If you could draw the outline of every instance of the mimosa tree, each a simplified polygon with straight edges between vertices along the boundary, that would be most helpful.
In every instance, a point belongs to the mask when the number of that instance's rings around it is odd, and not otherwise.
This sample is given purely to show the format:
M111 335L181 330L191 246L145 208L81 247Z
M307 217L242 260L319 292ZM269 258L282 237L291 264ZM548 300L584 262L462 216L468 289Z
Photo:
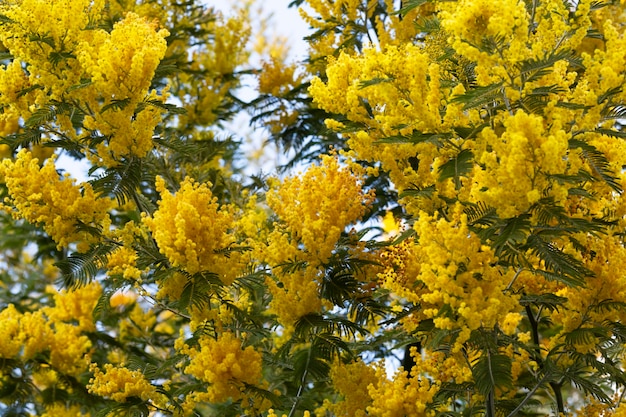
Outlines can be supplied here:
M294 1L311 29L307 62L289 63L284 48L264 47L258 69L251 62L256 14L248 3L225 16L194 1L14 0L0 3L0 133L3 143L0 286L0 402L6 416L411 416L625 415L626 267L625 133L626 11L618 1L490 0L427 1L331 0ZM238 135L226 123L241 112L249 112L254 127L293 158L273 176L250 174ZM70 157L89 166L88 178L81 183L64 164ZM251 101L241 100L240 87L254 77L258 95Z

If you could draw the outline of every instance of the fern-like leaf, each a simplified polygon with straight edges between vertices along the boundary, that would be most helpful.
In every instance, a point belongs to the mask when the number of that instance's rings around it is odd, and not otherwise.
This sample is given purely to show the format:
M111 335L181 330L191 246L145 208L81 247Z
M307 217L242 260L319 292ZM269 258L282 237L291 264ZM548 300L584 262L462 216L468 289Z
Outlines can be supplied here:
M116 199L119 205L123 205L128 201L133 201L137 203L142 179L143 167L141 158L131 158L122 164L109 168L101 175L97 178L90 181L92 187L95 191L105 195L113 195Z
M553 243L546 241L535 233L528 237L526 247L544 263L547 273L546 278L551 277L569 286L575 287L580 286L584 286L586 282L586 278L593 276L593 272L584 267L583 263L579 260L557 248Z
M612 170L611 171L610 163L604 154L592 145L582 140L574 139L569 139L569 149L580 149L583 157L587 163L596 174L608 185L614 190L618 192L622 192L622 188Z
M455 156L439 167L439 181L443 181L449 178L454 179L456 190L460 189L461 185L460 178L468 173L473 167L473 160L474 156L470 149L464 149Z
M85 253L75 253L69 256L65 259L54 264L59 268L61 274L61 278L65 288L76 288L86 284L95 278L103 266L106 264L109 254L119 246L114 243L102 243L93 247Z
M495 388L508 388L512 387L512 375L511 373L512 361L510 357L502 354L492 353L487 351L482 354L480 358L472 367L472 373L476 388L485 397L494 392Z

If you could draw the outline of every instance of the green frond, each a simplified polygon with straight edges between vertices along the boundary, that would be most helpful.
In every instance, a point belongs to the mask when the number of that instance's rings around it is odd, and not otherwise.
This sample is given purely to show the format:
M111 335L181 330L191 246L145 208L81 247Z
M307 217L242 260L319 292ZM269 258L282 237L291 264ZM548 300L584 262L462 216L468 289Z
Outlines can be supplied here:
M13 23L15 21L5 15L1 14L0 15L0 24Z
M569 300L565 297L561 297L551 293L545 293L541 294L525 294L521 296L519 302L521 306L535 306L543 308L551 312L560 310L559 309Z
M592 379L590 373L582 365L578 367L571 366L561 372L560 376L565 382L569 382L577 389L603 403L608 404L612 404L612 395L606 392L598 382Z
M368 80L360 81L359 84L359 88L362 89L372 86L381 84L386 83L390 83L396 80L395 79L394 77L375 77L375 78Z
M136 113L142 111L145 107L149 105L165 110L171 114L186 114L187 110L174 104L168 103L164 103L159 100L148 100L143 102L139 103L136 109Z
M294 327L294 336L305 341L310 336L320 333L324 333L348 337L354 337L357 333L363 335L368 333L365 329L348 319L340 316L334 317L325 317L319 314L311 313L299 318Z
M293 380L303 383L306 381L308 376L310 376L318 380L326 379L330 370L330 364L327 359L321 356L315 346L310 346L297 350L293 355L293 363L292 367L294 376Z
M141 193L141 184L145 170L143 161L139 158L130 158L122 163L113 167L108 168L100 175L95 179L89 181L94 191L103 195L110 196L114 196L120 206L129 201L134 201L140 209L144 208L139 197Z
M433 33L439 32L441 27L440 20L435 16L430 16L426 17L420 17L418 21L416 22L415 26L417 31L428 34Z
M79 83L72 86L67 89L67 92L69 92L80 89L85 88L93 84L92 80L88 78L81 78Z
M476 228L490 227L496 224L498 219L495 208L487 206L484 202L480 201L477 203L468 203L463 211L467 216L469 226Z
M408 0L402 3L402 7L398 10L391 14L405 15L412 10L426 3L431 0Z
M581 104L576 103L559 101L558 103L557 101L556 107L567 108L565 109L574 110L588 110L592 108L592 107Z
M41 107L35 110L29 117L24 124L25 128L32 128L41 125L54 119L57 114L57 110L54 106L50 105L50 106Z
M157 80L173 75L181 71L181 70L178 64L179 60L184 56L181 54L175 54L172 56L168 56L161 60L155 70L154 79Z
M607 102L607 104L612 103L612 99L617 96L623 91L623 87L621 85L612 88L599 95L597 99L597 104L601 104L605 102Z
M519 66L520 75L523 83L537 81L542 77L550 73L555 63L562 60L570 60L573 55L572 51L565 49L554 51L546 53L542 59L529 59L522 62Z
M523 214L503 221L505 222L495 226L499 231L498 233L494 234L492 246L495 249L497 257L508 251L512 248L514 248L525 242L531 227L530 218L530 214Z
M138 397L128 397L125 402L121 403L113 402L106 405L105 407L98 410L96 417L106 417L111 415L131 417L149 417L150 411L145 401Z
M373 297L358 298L351 302L348 308L348 313L349 317L353 317L354 322L359 326L363 326L367 323L380 320L388 314L390 310L387 299L382 297L373 298Z
M605 339L608 335L607 329L603 327L580 327L568 332L564 334L564 341L566 346L571 347L578 345L586 344L597 343L598 340Z
M616 130L603 128L598 128L592 131L596 133L597 133L611 137L613 137L621 139L626 139L626 132L620 130Z
M103 319L107 317L111 311L110 298L117 290L117 287L113 289L108 289L102 292L93 310L92 314L94 321L98 321Z
M583 140L573 139L569 139L569 149L580 149L584 159L594 172L608 185L614 190L618 192L622 191L621 186L618 181L618 179L614 174L610 166L610 163L604 154L592 145ZM603 131L608 129L598 129ZM599 133L605 133L597 131Z
M424 143L430 143L440 145L444 140L452 138L451 133L433 133L414 131L408 135L396 135L382 138L375 141L374 144L398 144L409 143L413 144Z
M110 103L104 106L100 109L100 113L103 113L109 110L119 111L124 109L130 104L131 100L130 98L126 98L124 99L112 99Z
M18 92L17 97L22 97L31 92L37 90L44 90L44 86L43 86L39 84L34 84L30 86L22 89Z
M534 114L542 114L548 103L548 98L552 95L556 95L565 91L565 89L557 85L551 85L549 86L543 86L535 88L524 96L521 101L522 107Z
M428 185L430 186L410 188L404 190L399 194L399 198L413 197L422 198L432 198L433 194L435 193L436 189L435 185Z
M496 388L511 388L513 382L511 373L512 359L507 355L485 352L484 351L478 361L472 365L472 374L476 389L485 397L493 393Z
M105 264L110 253L118 247L118 244L111 242L105 242L97 245L91 248L85 253L75 253L62 260L55 263L55 266L58 267L61 273L61 279L65 288L76 288L86 284L95 278Z
M339 336L323 332L314 335L312 343L312 349L314 349L317 356L330 362L334 359L339 357L342 353L346 353L350 356L352 356L348 344Z
M72 59L76 59L76 56L72 53L68 51L52 51L48 56L48 61L55 67L60 63L65 60Z
M606 299L594 304L589 307L590 311L598 313L606 313L616 311L626 311L626 302L619 301L611 299Z
M325 273L322 279L320 290L320 296L324 299L328 300L334 304L334 305L343 307L346 301L353 297L359 286L359 282L355 278L352 272L339 268L334 268L330 267Z
M541 274L548 279L555 279L571 287L584 286L587 278L594 276L593 272L584 267L583 263L569 254L556 247L553 243L546 241L536 234L533 234L528 237L525 247L528 249L542 261L545 266L545 271L538 269L534 271Z
M257 398L260 401L267 400L271 403L274 408L279 408L285 405L285 402L283 398L270 390L264 389L258 386L244 383L244 388L246 393L250 395L252 401L256 401Z
M568 216L563 207L555 202L554 197L544 197L531 207L530 212L537 216L538 224L537 229L541 229L535 233L542 236L551 235L557 236L570 233L586 232L595 235L605 232L609 223L598 219L588 219Z
M450 159L439 167L438 171L439 175L439 181L444 181L450 178L454 179L456 190L460 189L461 185L460 178L470 172L474 165L473 160L474 156L470 149L462 149L457 155L457 156Z
M210 308L210 304L213 297L217 294L218 290L223 284L218 275L210 272L202 272L188 276L188 280L184 287L179 299L174 306L184 312L188 312L191 307L199 310ZM184 273L182 270L180 273Z
M485 129L491 125L488 123L483 123L477 126L463 127L458 126L453 128L455 133L461 138L466 139L470 139L475 137Z
M462 95L453 97L451 101L453 103L459 103L464 105L463 110L466 110L480 108L487 105L491 105L501 100L502 100L502 91L503 83L502 82L484 86L478 86L471 89Z
M34 33L29 36L29 41L34 42L41 42L48 45L49 46L54 49L56 47L55 44L54 38L51 36L47 36L47 34L44 34Z
M26 128L20 133L12 134L5 137L0 140L0 144L5 144L9 146L13 151L21 147L27 148L31 145L36 145L40 144L42 137L42 131L38 128Z

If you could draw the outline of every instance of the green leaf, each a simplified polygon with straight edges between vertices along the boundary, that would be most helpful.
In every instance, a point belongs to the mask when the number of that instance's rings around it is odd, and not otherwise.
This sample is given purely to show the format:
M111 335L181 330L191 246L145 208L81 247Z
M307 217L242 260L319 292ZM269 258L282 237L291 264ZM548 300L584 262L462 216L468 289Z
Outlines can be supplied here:
M476 388L482 395L486 397L490 394L497 388L503 389L512 387L512 376L511 372L512 362L511 358L507 355L491 353L487 351L482 354L480 358L472 367L472 373Z
M593 272L584 267L583 263L571 255L564 252L552 243L546 241L537 235L533 234L528 237L526 247L544 263L547 272L551 272L553 274L544 275L547 279L550 275L555 279L569 286L573 287L584 286L586 278L594 276ZM542 270L536 270L537 273Z
M54 51L50 53L48 57L48 61L53 64L54 68L55 67L62 61L70 59L75 59L76 57L75 55L70 52L60 52Z
M1 14L0 15L0 24L10 23L14 23L14 20L11 19L5 15Z
M525 306L531 305L541 307L549 311L559 311L557 310L569 300L565 297L558 296L550 293L545 293L543 294L525 294L521 296L519 301L520 305Z
M562 60L569 60L573 55L572 51L565 49L553 51L548 54L545 54L543 58L535 59L534 58L523 61L520 66L520 74L523 83L537 81L542 77L552 72L552 68L555 63Z
M190 276L182 291L180 298L175 304L176 308L188 312L190 307L200 310L210 308L211 299L218 293L218 288L224 286L218 275L210 272L201 272ZM183 273L181 270L179 273Z
M604 154L592 145L582 140L574 139L569 139L568 144L570 149L581 149L581 153L586 162L601 179L614 190L618 192L622 192L622 188L612 170L611 171L610 163ZM597 132L601 134L603 129L598 129Z
M488 227L492 226L496 223L498 219L495 208L487 206L484 202L479 201L478 203L469 203L464 210L464 212L467 216L468 220L468 224L471 226Z
M318 346L311 346L306 348L300 349L293 354L293 365L294 381L298 381L303 384L307 380L309 375L318 380L326 379L330 370L330 363L323 357L321 357L320 352L315 348Z
M355 334L367 334L366 330L349 320L342 317L325 317L319 314L311 313L299 318L295 324L294 329L294 335L299 338L305 340L310 336L320 333L336 334L342 336L347 336L354 337Z
M320 288L320 296L324 299L331 301L335 305L343 307L345 302L353 296L359 287L359 283L355 278L352 272L344 270L340 267L329 267L323 277Z
M29 40L33 42L40 42L44 43L48 45L52 48L54 49L55 47L55 42L53 37L40 34L34 34L30 35Z
M36 109L30 116L25 123L25 128L32 128L41 125L54 119L57 113L57 112L54 106L47 106Z
M498 226L500 232L496 235L492 245L496 251L496 255L500 256L508 245L514 247L518 246L526 241L528 233L530 229L530 214L524 214L505 220L505 223Z
M17 97L22 97L29 93L30 92L37 90L44 90L44 86L43 86L39 84L34 84L19 91L17 95Z
M380 84L393 82L396 79L393 77L375 77L375 78L368 80L360 81L359 84L359 89L361 89Z
M138 113L144 109L148 105L149 105L165 110L171 114L187 114L187 109L183 108L170 103L164 103L159 100L148 100L138 104L136 111Z
M452 137L450 133L426 133L417 131L413 131L410 135L396 135L383 138L379 139L374 142L376 144L399 144L408 143L412 144L425 143L431 143L439 145L441 144L442 140L448 139Z
M459 103L464 105L463 110L478 108L493 103L502 98L502 94L501 92L503 84L502 82L484 86L478 86L472 88L462 95L453 97L451 100L452 103Z
M596 128L593 132L608 136L617 138L624 139L626 138L626 132L610 129L600 128Z
M589 373L582 368L575 368L572 366L564 370L561 375L564 380L570 382L573 386L587 394L590 395L599 401L606 404L612 404L613 400L613 397L603 390L601 385L592 379L590 379Z
M13 134L1 139L0 143L8 145L12 150L14 150L20 147L27 147L32 144L38 144L41 142L42 134L41 130L37 128L27 128L21 133Z
M408 0L402 3L401 2L402 6L399 10L392 13L393 14L405 15L412 10L426 3L431 0Z
M76 288L86 284L94 279L104 265L106 265L109 254L119 246L115 243L108 242L99 244L93 247L85 253L74 253L63 260L55 263L61 273L61 278L65 288Z
M412 188L406 189L399 194L399 198L413 197L420 198L432 198L433 194L435 193L436 189L435 185L430 185L425 187L419 188Z
M622 92L623 88L621 85L619 85L608 90L598 96L597 100L597 104L601 104L605 102L605 101L610 102L611 102L613 98Z
M166 58L160 61L155 71L154 79L158 79L170 76L175 74L181 71L181 70L177 64L177 61L181 58L181 54L175 54L174 56Z
M598 340L607 338L608 329L601 327L580 327L564 334L564 341L566 345L571 346L579 344L584 344L597 343Z
M69 87L66 92L69 92L87 87L93 84L92 80L88 78L82 78L79 83Z
M142 160L139 158L132 158L119 165L109 168L97 178L89 181L93 189L98 193L105 195L114 195L119 205L123 205L128 201L140 202L138 196L141 192L141 182L143 178L144 169ZM137 205L141 208L141 204Z
M557 101L556 107L567 108L565 109L576 110L588 110L592 107L581 104L576 103L566 102L559 101L558 103Z
M127 107L130 103L131 99L130 98L127 98L123 99L113 99L110 103L106 105L101 108L100 113L103 113L111 109L117 111L122 110Z
M440 21L437 17L433 15L433 16L424 17L420 17L415 26L416 31L428 34L435 33L439 31L441 27Z
M470 149L464 149L457 154L457 156L452 158L439 167L438 174L439 172L439 181L443 181L453 177L457 191L461 186L460 177L464 176L471 171L474 165L473 160L474 156Z

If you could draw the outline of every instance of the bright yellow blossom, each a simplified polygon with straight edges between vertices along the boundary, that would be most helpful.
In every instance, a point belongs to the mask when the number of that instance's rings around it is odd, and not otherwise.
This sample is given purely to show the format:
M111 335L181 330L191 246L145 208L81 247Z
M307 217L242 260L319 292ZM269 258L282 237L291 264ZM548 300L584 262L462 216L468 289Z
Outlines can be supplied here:
M133 370L123 367L116 367L110 364L104 364L104 372L98 367L94 365L91 368L94 375L91 379L87 387L90 393L111 399L118 402L124 402L129 397L138 397L144 400L150 400L156 393L156 387L149 382L139 370Z
M185 369L185 373L191 374L198 379L209 383L208 392L208 397L211 402L223 402L230 398L234 400L242 398L245 384L257 385L261 382L262 374L261 354L251 346L242 349L240 340L233 334L229 332L225 332L214 339L210 337L201 337L199 349L186 347L183 352L189 355L191 362Z
M210 184L199 184L190 179L183 181L180 190L175 194L168 193L163 178L157 178L157 190L162 194L158 209L152 217L144 217L144 222L152 232L161 252L165 255L174 266L179 266L191 274L203 271L217 273L226 284L231 283L238 274L237 265L239 256L234 252L229 258L219 253L235 243L234 238L229 232L233 225L233 214L224 208L220 208L210 189Z
M59 249L77 242L79 251L87 249L89 244L98 240L89 232L78 229L78 224L106 228L110 222L108 212L112 205L112 200L96 195L89 183L84 183L79 186L68 176L60 177L52 160L47 160L42 168L27 150L21 150L14 161L5 159L0 166L0 173L3 177L9 191L9 195L5 202L4 209L13 208L13 218L23 218L36 225L41 225L57 244Z
M274 191L267 196L269 205L285 223L288 231L292 233L292 238L301 241L316 263L323 264L330 256L344 228L359 219L364 213L367 205L373 198L373 194L364 192L360 179L346 168L342 168L335 157L324 156L320 165L310 167L302 177L295 176L287 179Z

